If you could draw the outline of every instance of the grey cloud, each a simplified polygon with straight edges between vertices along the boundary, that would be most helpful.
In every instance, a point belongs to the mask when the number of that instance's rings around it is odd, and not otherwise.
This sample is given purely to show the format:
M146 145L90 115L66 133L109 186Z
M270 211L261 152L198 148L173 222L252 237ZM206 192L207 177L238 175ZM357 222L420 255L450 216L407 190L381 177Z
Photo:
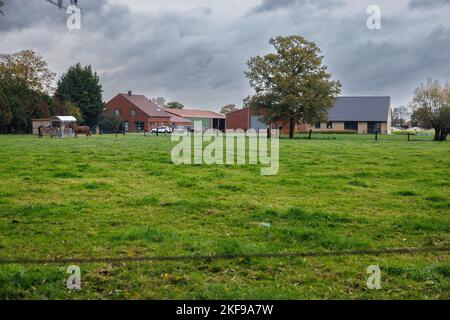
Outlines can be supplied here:
M279 10L273 1L265 0L266 10L278 10L279 14L255 14L229 17L218 23L213 8L180 9L150 14L133 11L126 5L111 5L107 0L91 1L80 1L83 9L82 30L70 33L65 27L66 13L42 0L10 0L4 6L5 16L0 16L0 38L9 40L1 43L0 53L10 52L30 48L38 50L49 63L50 67L60 75L73 63L92 64L99 74L105 90L104 98L108 99L119 92L125 92L130 89L148 96L164 96L169 99L179 100L188 106L218 109L222 105L229 103L240 104L243 98L252 92L244 75L246 60L251 56L268 53L271 49L268 44L270 38L279 35L300 34L316 42L322 48L326 63L334 78L343 81L343 94L366 95L383 94L392 95L394 105L405 104L409 99L414 88L428 77L434 77L445 81L450 72L450 32L447 21L450 15L435 15L433 10L428 10L419 16L407 10L400 15L392 15L382 18L382 30L367 30L366 25L367 15L362 5L360 14L334 15L326 10L318 10L312 0L282 1L288 10Z
M446 5L450 5L450 0L410 0L409 5L410 8L414 9L433 8L442 6Z
M312 5L319 8L330 8L343 3L341 0L263 0L261 4L255 7L250 13L258 13L271 12L280 9L284 9L292 7L298 7L306 5Z
M46 26L48 29L56 31L59 29L65 28L65 22L68 16L66 13L64 8L60 9L55 5L44 0L3 0L5 4L3 8L4 16L0 18L0 32L15 30L21 30L38 26ZM107 2L107 0L98 0L94 1L84 1L82 5L83 13L88 16L97 16L101 13L102 8ZM65 3L66 7L69 1L66 1Z

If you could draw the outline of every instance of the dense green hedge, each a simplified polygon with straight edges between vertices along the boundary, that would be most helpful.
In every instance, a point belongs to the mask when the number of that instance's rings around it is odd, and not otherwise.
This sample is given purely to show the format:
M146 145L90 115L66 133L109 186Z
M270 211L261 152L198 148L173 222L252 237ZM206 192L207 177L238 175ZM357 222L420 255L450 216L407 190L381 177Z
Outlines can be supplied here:
M312 132L314 133L312 134L355 134L359 133L357 131L347 130L317 130ZM310 132L305 132L308 133Z
M427 135L425 134L432 135L433 133L433 131L408 131L404 130L406 131L395 131L391 133L394 135L408 135L408 132L411 135Z

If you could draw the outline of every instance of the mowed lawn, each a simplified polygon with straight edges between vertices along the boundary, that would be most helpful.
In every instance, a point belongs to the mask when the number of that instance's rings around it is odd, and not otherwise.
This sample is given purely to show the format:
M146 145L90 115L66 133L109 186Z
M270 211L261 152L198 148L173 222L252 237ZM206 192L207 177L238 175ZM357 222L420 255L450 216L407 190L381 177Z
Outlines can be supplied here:
M376 142L372 136L340 135L315 135L311 141L301 137L295 140L280 139L280 174L270 177L260 176L260 166L177 166L171 163L170 153L173 146L170 137L133 135L115 137L110 135L76 139L40 139L30 136L0 136L0 259L30 258L37 259L199 255L375 249L398 247L442 247L450 245L450 143L435 143L429 140L408 142L405 136L382 137ZM0 265L0 299L255 299L385 299L450 299L450 257L448 252L400 255L287 258L261 258L203 261L99 263L81 264L82 290L74 293L65 287L67 265ZM367 269L369 265L380 265L382 273L382 290L367 290Z

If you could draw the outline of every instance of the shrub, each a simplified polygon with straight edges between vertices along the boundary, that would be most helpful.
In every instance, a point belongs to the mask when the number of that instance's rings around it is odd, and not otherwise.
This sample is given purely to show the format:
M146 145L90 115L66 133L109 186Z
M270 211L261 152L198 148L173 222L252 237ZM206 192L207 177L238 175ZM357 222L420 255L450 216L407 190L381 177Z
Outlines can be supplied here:
M316 134L355 134L359 133L357 131L347 130L316 130L318 131L313 131L313 135Z
M100 118L99 123L100 130L103 132L114 132L118 130L121 124L121 121L119 117L114 114L105 112Z

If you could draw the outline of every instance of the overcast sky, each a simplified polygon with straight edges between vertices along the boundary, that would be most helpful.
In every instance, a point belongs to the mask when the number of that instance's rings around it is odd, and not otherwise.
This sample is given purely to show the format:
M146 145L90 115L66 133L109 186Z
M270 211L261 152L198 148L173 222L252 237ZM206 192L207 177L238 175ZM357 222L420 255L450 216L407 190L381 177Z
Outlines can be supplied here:
M51 69L60 76L72 63L92 64L99 74L104 87L104 99L108 100L118 93L130 90L151 97L162 96L170 100L177 100L189 107L219 110L221 106L230 103L242 106L242 99L252 92L244 75L248 58L270 52L269 39L279 35L299 34L315 42L322 48L325 62L334 78L343 82L343 95L391 95L394 107L408 102L416 86L430 77L444 81L450 81L450 0L174 0L79 0L83 13L81 30L70 31L65 27L68 14L43 0L2 0L6 3L1 9L4 13L0 18L0 53L10 53L25 49L35 49L45 58ZM382 30L369 30L366 26L368 5L379 5L382 15Z

